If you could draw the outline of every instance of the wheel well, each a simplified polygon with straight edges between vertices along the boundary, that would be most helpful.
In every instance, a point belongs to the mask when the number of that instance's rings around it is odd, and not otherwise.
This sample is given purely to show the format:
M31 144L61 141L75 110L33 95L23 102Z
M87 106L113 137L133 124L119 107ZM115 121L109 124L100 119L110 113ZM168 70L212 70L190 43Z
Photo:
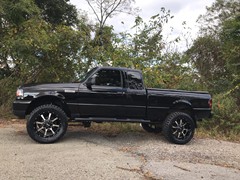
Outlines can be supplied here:
M26 110L26 115L28 115L36 108L42 105L47 104L53 104L59 107L65 112L68 117L70 117L70 113L71 114L69 109L66 104L63 100L57 97L53 96L43 96L45 97L40 97L32 101L28 107L27 112Z
M189 104L184 103L181 103L177 104L171 107L168 113L168 115L174 112L182 112L187 114L190 115L193 120L195 124L195 127L197 127L197 125L196 120L194 116L194 112L192 108Z

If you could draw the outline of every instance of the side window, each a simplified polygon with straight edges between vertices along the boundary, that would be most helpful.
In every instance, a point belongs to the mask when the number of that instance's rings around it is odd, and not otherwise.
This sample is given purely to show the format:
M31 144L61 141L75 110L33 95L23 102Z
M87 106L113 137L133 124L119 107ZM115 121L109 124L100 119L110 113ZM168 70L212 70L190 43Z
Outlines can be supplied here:
M130 89L136 89L140 90L144 89L144 88L141 75L139 72L132 71L128 71L127 74L128 81L128 85Z
M94 83L92 84L96 85L103 86L108 86L121 87L121 77L120 72L119 70L103 69L102 69L92 76L93 81Z

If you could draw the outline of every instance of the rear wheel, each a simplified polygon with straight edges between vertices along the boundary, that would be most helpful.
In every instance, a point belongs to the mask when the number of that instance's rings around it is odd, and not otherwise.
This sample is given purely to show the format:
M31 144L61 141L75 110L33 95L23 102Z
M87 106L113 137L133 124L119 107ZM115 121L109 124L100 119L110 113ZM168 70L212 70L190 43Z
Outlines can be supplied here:
M152 133L160 133L162 130L162 126L161 128L160 124L155 124L145 123L141 123L142 128L146 131Z
M61 138L65 133L67 129L68 124L67 121L67 117L65 113L62 109L57 106L50 104L46 104L48 105L43 105L38 107L34 110L31 113L27 122L27 131L30 137L34 140L40 143L51 143L55 142Z
M189 142L193 137L195 130L195 125L193 119L188 114L181 112L174 112L167 116L167 117L164 123L163 128L163 133L166 139L167 139L171 142L178 144L185 144Z

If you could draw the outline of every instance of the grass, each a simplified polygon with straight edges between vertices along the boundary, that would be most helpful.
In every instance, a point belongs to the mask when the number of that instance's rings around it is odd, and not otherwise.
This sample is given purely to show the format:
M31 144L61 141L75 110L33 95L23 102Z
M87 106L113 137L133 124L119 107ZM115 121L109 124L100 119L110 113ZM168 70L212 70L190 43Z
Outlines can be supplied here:
M195 136L199 138L209 138L219 140L229 141L232 142L236 142L240 143L240 134L238 132L234 132L230 130L229 130L226 132L219 131L215 128L213 128L210 130L203 127L199 126L196 131L196 132Z
M110 136L114 136L120 134L120 133L133 132L144 132L144 131L141 126L137 123L93 123L90 129L91 130L97 132L103 132ZM239 133L235 133L231 131L224 132L220 132L213 128L210 130L207 129L201 126L201 123L196 130L196 132L195 137L200 138L208 138L233 142L240 142L240 135Z
M134 132L143 132L143 130L139 123L93 123L90 129L96 132L103 132L109 135L113 136L117 135L121 133Z
M96 132L103 132L109 135L113 136L117 135L121 133L132 132L142 132L144 131L140 125L138 124L140 123L99 123L101 124L95 123L94 122L90 129ZM201 126L201 123L196 130L196 132L195 137L200 138L209 138L219 140L229 141L232 142L236 142L240 143L240 135L239 133L235 133L231 131L224 132L220 132L213 128L214 129L209 130Z
M15 118L12 112L12 108L8 105L4 105L4 104L0 106L0 119L4 119L9 120L13 118Z

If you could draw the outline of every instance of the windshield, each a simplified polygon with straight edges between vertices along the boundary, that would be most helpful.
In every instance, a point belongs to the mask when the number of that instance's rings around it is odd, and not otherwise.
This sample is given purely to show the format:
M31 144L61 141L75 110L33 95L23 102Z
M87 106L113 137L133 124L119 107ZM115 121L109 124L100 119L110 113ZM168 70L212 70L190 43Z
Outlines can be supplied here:
M81 83L85 81L97 68L98 67L96 67L92 69L82 76L80 82Z

